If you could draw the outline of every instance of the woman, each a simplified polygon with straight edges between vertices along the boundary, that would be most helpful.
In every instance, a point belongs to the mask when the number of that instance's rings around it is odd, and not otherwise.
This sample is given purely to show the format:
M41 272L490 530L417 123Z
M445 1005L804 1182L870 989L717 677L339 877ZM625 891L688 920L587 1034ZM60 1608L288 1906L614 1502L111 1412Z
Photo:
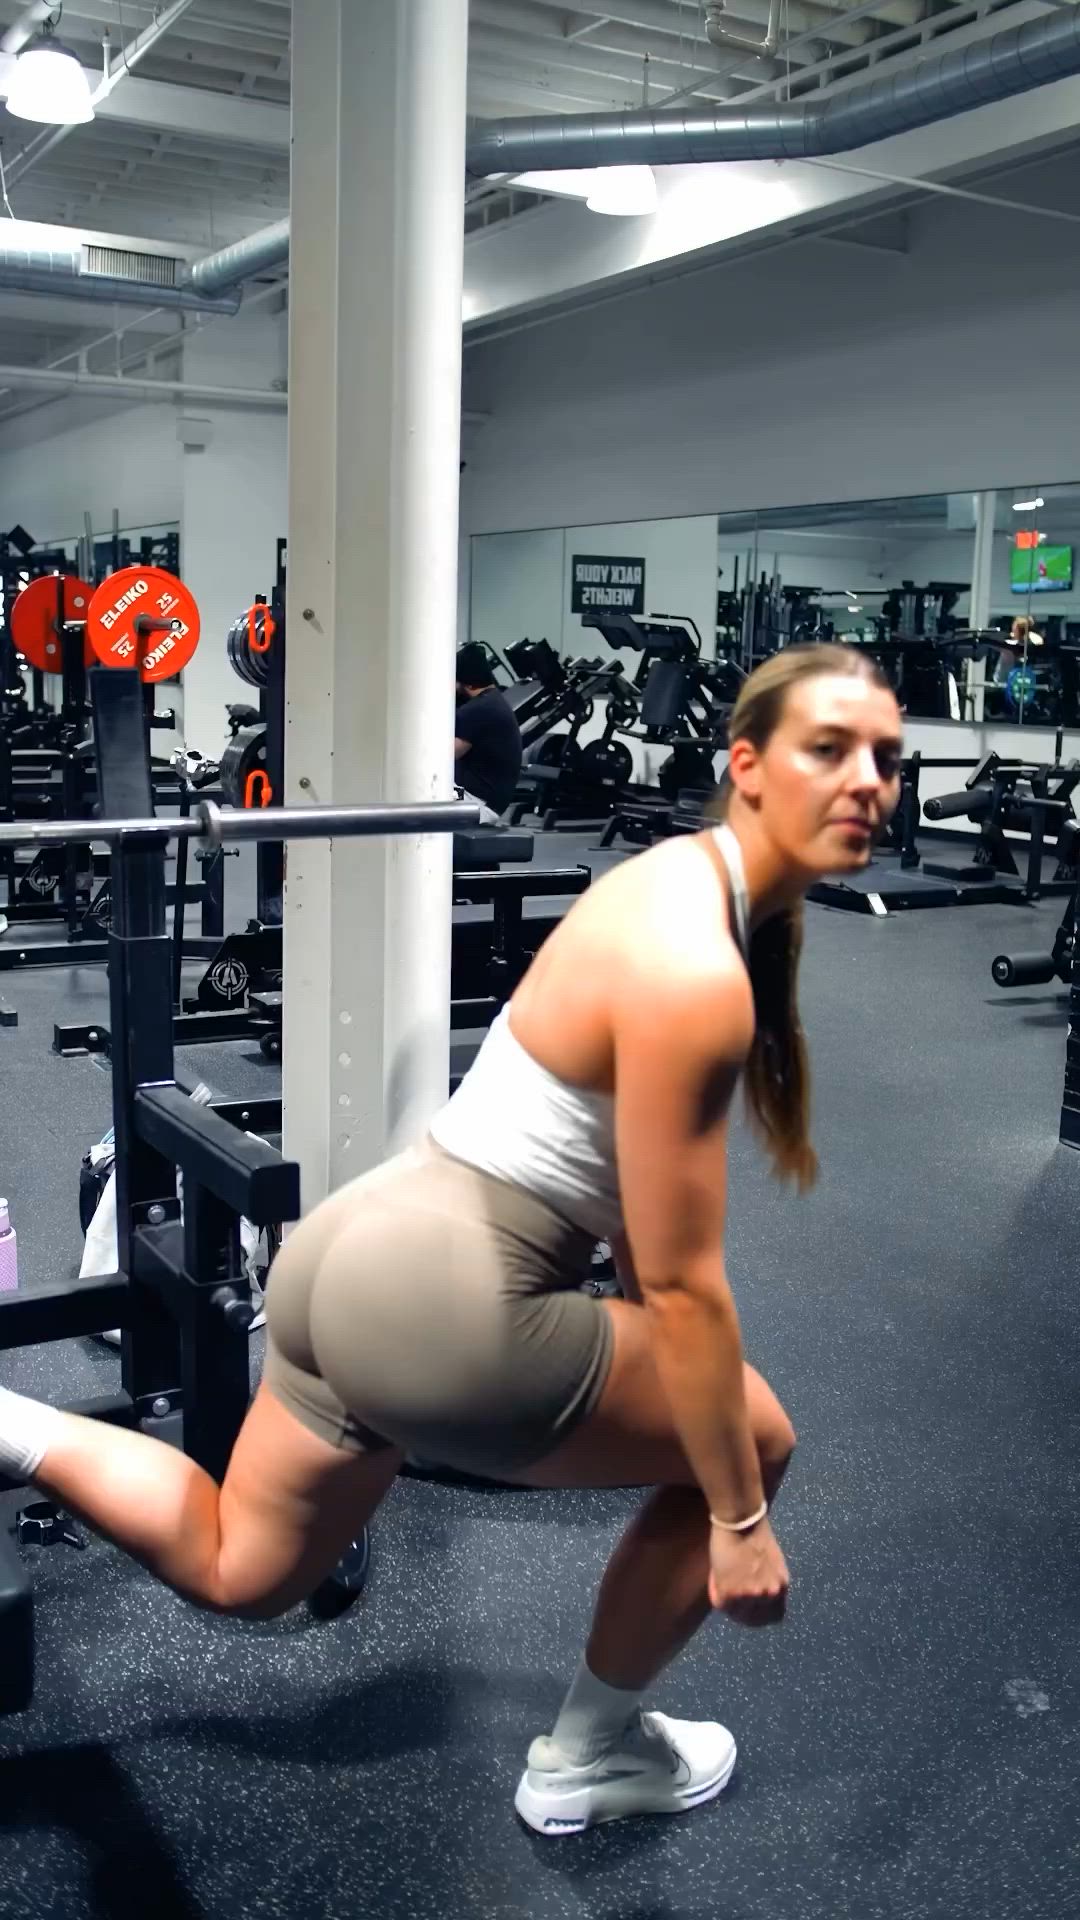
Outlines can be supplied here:
M999 651L994 674L994 684L1003 686L1007 683L1009 674L1017 665L1026 663L1029 648L1044 646L1044 637L1036 631L1030 616L1016 616L1012 623L1009 641Z
M0 1391L0 1469L28 1477L201 1607L258 1619L278 1615L315 1589L375 1510L409 1452L540 1488L653 1486L607 1566L585 1655L551 1734L534 1740L515 1804L536 1831L561 1834L636 1811L680 1812L714 1797L730 1778L736 1750L725 1728L640 1713L641 1696L714 1608L748 1626L782 1618L789 1574L767 1517L796 1441L790 1421L763 1378L742 1361L738 1320L722 1261L728 1115L739 1076L779 1176L812 1182L806 1058L795 998L803 892L822 874L860 870L898 797L901 739L896 700L878 669L860 652L823 647L784 650L748 679L732 715L724 825L658 846L610 872L583 897L544 946L425 1143L332 1195L291 1235L271 1275L267 1368L220 1490L198 1466L165 1445ZM580 1290L593 1243L613 1239L626 1298L598 1300Z

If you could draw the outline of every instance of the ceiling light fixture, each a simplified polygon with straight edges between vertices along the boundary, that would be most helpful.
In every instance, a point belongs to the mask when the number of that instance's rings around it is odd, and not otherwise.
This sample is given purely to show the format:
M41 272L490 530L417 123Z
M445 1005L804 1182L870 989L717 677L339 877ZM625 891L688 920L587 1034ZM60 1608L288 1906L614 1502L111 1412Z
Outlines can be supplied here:
M1042 508L1045 503L1043 497L1037 496L1027 500L1013 502L1013 512L1032 511Z
M644 165L596 169L586 203L592 212L618 216L644 216L656 211L658 201L656 183L651 167Z
M589 209L595 212L619 216L642 216L655 212L658 204L656 181L651 167L642 165L524 172L508 179L507 185L551 197L584 200Z
M93 121L94 115L89 80L76 55L46 29L16 60L6 102L8 111L18 118L48 125L74 125Z

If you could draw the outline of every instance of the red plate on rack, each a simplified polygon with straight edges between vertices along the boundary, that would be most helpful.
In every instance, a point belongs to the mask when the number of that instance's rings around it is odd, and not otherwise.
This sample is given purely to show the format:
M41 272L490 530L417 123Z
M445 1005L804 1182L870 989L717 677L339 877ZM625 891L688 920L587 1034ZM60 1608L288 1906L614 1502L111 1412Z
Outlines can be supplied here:
M199 643L200 621L194 597L178 578L160 568L135 566L120 570L103 581L92 597L87 618L89 639L98 662L109 667L140 666L144 682L156 682L178 675L191 661Z
M85 665L91 666L96 658L85 626L94 589L74 576L43 575L28 584L17 596L11 611L11 633L15 646L33 668L58 674L62 667L62 653L59 623L81 624L84 629L83 657Z

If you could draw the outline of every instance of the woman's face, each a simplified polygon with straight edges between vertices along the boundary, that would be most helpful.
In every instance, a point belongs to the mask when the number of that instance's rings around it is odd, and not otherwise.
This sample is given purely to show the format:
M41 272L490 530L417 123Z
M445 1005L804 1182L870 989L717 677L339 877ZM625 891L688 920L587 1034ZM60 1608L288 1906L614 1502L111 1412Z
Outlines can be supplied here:
M830 873L860 870L869 862L875 842L899 801L902 736L899 708L892 693L856 675L822 674L797 683L788 693L781 719L762 752L742 740L732 744L731 767L734 783L753 806L770 839L798 871L818 877Z

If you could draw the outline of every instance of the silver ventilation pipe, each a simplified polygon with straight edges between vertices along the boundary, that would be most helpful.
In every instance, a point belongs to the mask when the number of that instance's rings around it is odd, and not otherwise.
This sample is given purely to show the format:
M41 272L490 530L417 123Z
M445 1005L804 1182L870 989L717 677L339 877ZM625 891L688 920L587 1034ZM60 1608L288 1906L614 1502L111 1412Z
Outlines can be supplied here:
M0 221L0 291L68 294L86 300L124 303L232 315L239 309L240 295L212 298L186 284L158 284L155 279L96 272L86 267L84 243L76 239L69 245L55 245L55 231L28 223ZM141 270L151 267L155 257L145 260L139 256Z
M999 32L955 51L933 55L904 70L865 82L822 100L695 110L650 110L583 116L511 118L470 124L465 166L469 176L638 164L662 165L740 160L813 158L848 151L1080 73L1080 7L1069 6L1048 17Z
M769 10L765 36L760 39L754 39L729 27L726 0L722 3L706 6L705 31L710 43L718 47L748 50L763 56L773 55L779 47L781 0L769 0Z
M195 292L203 296L213 296L287 260L289 252L289 221L287 217L193 263L186 277L186 284Z

